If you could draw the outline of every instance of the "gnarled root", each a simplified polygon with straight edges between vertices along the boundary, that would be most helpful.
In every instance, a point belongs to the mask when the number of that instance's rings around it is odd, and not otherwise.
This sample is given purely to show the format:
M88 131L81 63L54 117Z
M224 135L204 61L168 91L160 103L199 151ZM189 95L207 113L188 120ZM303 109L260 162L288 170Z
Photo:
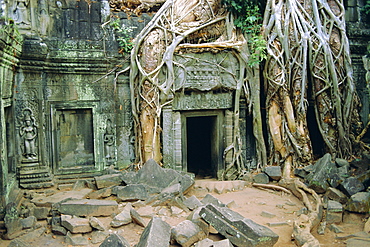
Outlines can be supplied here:
M309 247L320 246L319 242L311 233L312 229L320 223L322 216L322 204L321 199L314 190L310 189L303 183L297 179L283 179L279 181L279 185L288 189L297 197L302 201L308 210L308 215L303 214L299 216L300 217L293 222L293 231L292 236L295 240L296 244L299 246ZM309 198L308 195L311 195L312 199Z

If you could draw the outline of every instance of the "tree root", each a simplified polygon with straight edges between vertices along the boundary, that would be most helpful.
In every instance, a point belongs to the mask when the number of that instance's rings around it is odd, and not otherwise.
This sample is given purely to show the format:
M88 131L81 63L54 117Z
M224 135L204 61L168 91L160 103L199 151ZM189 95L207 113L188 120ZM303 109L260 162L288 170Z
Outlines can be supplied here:
M308 209L308 215L303 214L298 217L293 223L293 231L292 236L298 246L311 247L320 246L319 242L311 233L312 229L317 226L320 222L322 217L322 205L321 198L317 195L315 191L309 188L303 183L297 179L283 179L279 181L279 185L288 189L297 197L301 200ZM312 196L311 200L309 199L308 195ZM311 203L312 198L314 203Z
M271 189L275 190L279 190L285 192L289 194L293 194L289 190L283 187L275 185L266 184L252 183L252 186L256 187Z

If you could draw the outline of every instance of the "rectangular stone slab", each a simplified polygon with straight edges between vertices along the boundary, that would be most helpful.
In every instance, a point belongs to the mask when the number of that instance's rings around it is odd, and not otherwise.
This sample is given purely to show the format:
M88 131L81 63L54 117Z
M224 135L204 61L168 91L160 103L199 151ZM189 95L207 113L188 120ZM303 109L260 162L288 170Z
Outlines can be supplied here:
M110 200L83 199L79 200L71 200L61 203L59 210L60 213L69 215L84 216L109 216L114 213L117 213L118 209L118 205L116 201Z
M203 219L211 225L221 234L231 241L230 242L236 246L243 247L257 246L260 247L272 247L278 240L279 236L272 231L268 228L264 226L258 224L249 219L244 218L244 217L236 212L229 209L225 207L220 207L210 204L202 208L199 214Z

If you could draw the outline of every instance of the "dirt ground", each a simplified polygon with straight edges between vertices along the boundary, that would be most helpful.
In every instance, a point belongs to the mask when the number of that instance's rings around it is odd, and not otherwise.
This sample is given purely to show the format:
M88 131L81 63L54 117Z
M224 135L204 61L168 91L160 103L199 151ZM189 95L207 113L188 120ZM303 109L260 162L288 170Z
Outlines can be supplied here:
M207 193L211 194L222 202L229 205L231 209L252 220L259 224L266 226L279 235L279 240L274 247L284 247L297 246L291 238L292 230L292 222L297 217L297 213L304 205L295 197L284 192L265 189L260 189L252 187L246 187L242 190L220 194L213 192L208 192L205 188L195 187L184 196L189 197L194 194L200 201ZM67 246L64 236L55 235L51 232L46 220L37 222L41 226L40 230L29 233L21 238L31 246L48 246L52 247ZM97 217L110 232L117 232L126 238L132 246L138 243L141 234L144 228L134 223L116 228L110 227L111 217ZM340 235L352 234L363 230L366 215L345 213L341 224L338 224L343 231ZM331 246L339 247L346 246L345 240L339 240L335 238L337 234L331 231L327 227L324 235L318 235L316 229L313 230L314 235L319 241L322 246ZM187 218L188 214L180 211L175 214L171 214L170 210L164 208L156 214L172 226L174 226ZM151 218L145 217L144 208L140 208L137 204L132 204L135 208L143 217L147 223ZM222 235L214 234L210 234L209 238L215 241L223 239ZM0 240L0 246L5 247L9 245L10 241L6 240ZM82 235L90 240L91 233ZM87 245L93 247L101 245L100 243ZM271 223L282 223L275 226L270 226ZM126 203L123 203L119 206L123 208ZM172 247L179 246L173 243Z

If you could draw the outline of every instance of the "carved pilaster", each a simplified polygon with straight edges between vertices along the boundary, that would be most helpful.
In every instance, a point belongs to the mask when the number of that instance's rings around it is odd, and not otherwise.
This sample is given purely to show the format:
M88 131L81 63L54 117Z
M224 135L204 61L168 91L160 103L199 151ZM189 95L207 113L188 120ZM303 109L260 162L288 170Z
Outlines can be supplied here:
M49 167L44 165L40 163L39 142L38 143L39 137L39 122L34 115L31 108L24 108L22 112L18 117L17 123L19 136L19 141L21 153L20 163L18 167L18 175L21 188L40 188L49 187L53 186L52 177Z
M171 167L171 169L174 165L173 158L173 135L174 131L173 124L172 107L171 106L167 106L162 109L163 118L163 128L162 132L163 148L163 162L166 167Z

